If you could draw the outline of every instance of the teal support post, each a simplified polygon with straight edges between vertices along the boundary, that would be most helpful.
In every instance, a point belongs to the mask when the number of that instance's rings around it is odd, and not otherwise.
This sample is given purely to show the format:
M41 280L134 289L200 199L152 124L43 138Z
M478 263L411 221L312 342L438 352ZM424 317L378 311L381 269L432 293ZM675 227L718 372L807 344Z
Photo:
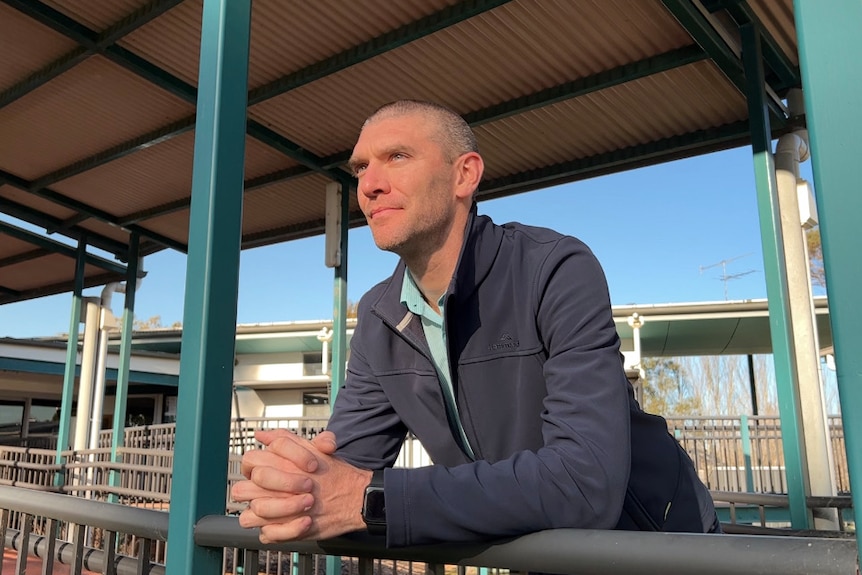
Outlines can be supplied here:
M138 232L132 232L130 239L124 301L124 308L122 316L121 343L115 397L112 432L111 461L118 462L117 452L119 447L124 444L124 431L125 427L129 380L132 335L134 323L134 312L139 264L139 250L140 238ZM110 473L110 484L114 486L120 486L120 473L113 468ZM116 494L111 494L109 498L110 502L117 502L118 498Z
M339 389L344 383L346 371L347 347L347 281L348 259L348 228L350 200L350 183L343 180L340 184L341 189L340 198L341 202L340 251L340 264L334 268L334 297L333 334L330 397L330 409L334 406L335 401ZM337 575L341 573L341 557L326 556L326 575Z
M742 414L740 420L741 442L745 472L745 488L747 492L754 492L754 486L753 473L751 459L751 442L748 415Z
M766 97L760 33L754 24L741 25L742 45L753 153L757 199L769 306L770 327L781 425L786 477L792 526L797 529L808 529L811 517L806 505L806 496L809 492L807 477L798 388L798 379L790 318L787 272L785 262L774 160L771 150L771 131Z
M855 62L856 55L862 54L862 3L858 0L795 0L794 5L806 115L810 143L834 348L839 396L843 418L846 451L853 506L857 514L862 507L862 399L862 336L858 328L862 323L862 307L859 300L859 287L862 283L862 259L859 252L859 215L862 211L862 194L859 189L859 160L862 155L862 118L858 111L858 98L862 90L862 70ZM862 530L856 529L857 546L862 550Z
M334 298L333 333L331 379L330 406L334 405L338 390L344 382L346 371L345 367L347 355L347 295L348 261L348 228L351 185L348 181L341 181L341 204L340 253L340 264L334 268Z
M66 355L57 444L57 451L55 461L58 466L64 463L62 452L71 447L70 441L71 411L74 400L79 334L79 325L81 320L82 298L86 257L86 238L81 238L78 243L70 319ZM65 482L62 472L58 472L55 476L55 485L60 486Z
M250 0L204 0L203 9L192 190L176 432L166 572L173 574L196 575L222 572L222 550L197 546L194 542L195 523L203 516L225 514L230 419L235 343L239 261L241 236L250 20Z

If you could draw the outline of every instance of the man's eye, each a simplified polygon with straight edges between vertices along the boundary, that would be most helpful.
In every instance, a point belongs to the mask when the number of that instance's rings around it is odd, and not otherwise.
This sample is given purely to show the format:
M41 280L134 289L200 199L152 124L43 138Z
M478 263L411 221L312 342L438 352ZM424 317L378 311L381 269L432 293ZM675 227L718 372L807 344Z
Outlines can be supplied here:
M364 171L367 166L366 164L361 164L354 166L353 171L354 176L358 176Z
M398 152L399 153L393 153L391 157L392 160L396 160L405 159L406 155L402 153Z

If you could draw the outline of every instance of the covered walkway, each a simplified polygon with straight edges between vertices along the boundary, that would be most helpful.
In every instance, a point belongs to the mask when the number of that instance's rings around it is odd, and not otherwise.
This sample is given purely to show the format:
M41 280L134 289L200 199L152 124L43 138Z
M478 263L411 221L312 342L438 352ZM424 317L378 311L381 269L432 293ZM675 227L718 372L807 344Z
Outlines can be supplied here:
M475 129L488 166L477 199L491 198L740 145L751 144L768 292L770 332L779 388L791 521L799 529L817 523L804 501L822 488L822 436L811 376L813 316L801 255L797 189L798 165L810 151L813 162L842 412L852 414L862 410L862 315L856 215L862 211L857 185L860 124L854 96L862 91L862 70L852 64L862 52L862 7L857 0L673 0L574 2L488 0L293 4L244 0L130 0L102 3L67 0L3 0L0 4L0 50L9 55L0 68L0 210L15 222L0 221L0 303L71 291L70 338L65 364L61 436L70 424L83 287L126 279L125 317L118 369L117 425L124 420L135 282L144 272L144 256L166 248L189 253L178 405L177 460L195 463L175 471L167 569L168 573L214 573L222 567L195 528L223 515L226 457L232 381L224 359L233 357L239 249L330 231L327 263L334 267L334 365L344 366L348 227L362 223L352 190L356 184L343 165L362 119L381 103L406 96L438 100L461 112ZM850 417L845 421L851 483L862 477L862 421ZM584 549L610 572L619 556L611 548ZM57 233L78 242L75 251L48 241ZM720 543L693 543L686 549L705 551ZM659 565L662 558L646 554L640 564ZM342 366L333 374L335 390L343 378ZM45 233L22 232L21 223Z

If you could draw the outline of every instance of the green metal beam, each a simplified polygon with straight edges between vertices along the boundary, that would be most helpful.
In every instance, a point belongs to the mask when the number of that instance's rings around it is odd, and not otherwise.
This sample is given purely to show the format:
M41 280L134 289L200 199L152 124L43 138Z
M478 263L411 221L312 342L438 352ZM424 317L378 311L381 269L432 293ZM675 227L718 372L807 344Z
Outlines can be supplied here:
M310 174L314 171L304 166L295 166L284 170L246 180L243 186L246 194L273 184L287 181ZM120 219L121 225L138 223L148 219L159 217L189 208L191 197L185 197L157 206L129 214Z
M199 87L185 295L176 438L166 572L181 574L216 573L222 568L222 551L194 544L195 525L203 515L224 515L226 489L238 289L246 124L248 59L250 38L251 0L204 0L201 33Z
M264 85L250 91L248 99L249 107L335 73L389 51L405 45L505 4L511 0L466 0L448 7L356 46L352 47L326 59Z
M0 285L0 293L2 293L13 297L13 300L19 296L20 292L2 285Z
M5 222L0 221L0 232L25 242L30 243L41 248L73 258L77 257L77 252L75 248ZM86 263L100 268L111 273L124 274L126 271L126 267L122 265L92 254L87 253L85 256Z
M846 451L853 504L858 516L862 507L862 420L858 417L862 410L862 338L859 330L862 320L859 287L862 283L862 268L859 255L859 215L862 211L862 196L859 192L859 159L862 152L860 137L862 129L857 100L862 88L862 68L852 64L854 54L862 54L862 3L858 0L794 0L794 13L798 36L807 123L809 130L813 170L834 347L838 388L844 427ZM857 523L856 536L858 548L862 549L862 532Z
M61 168L32 181L30 185L32 189L37 190L111 162L129 155L137 151L151 147L170 140L194 129L194 115L187 117L139 136Z
M45 248L37 248L26 252L0 259L0 268L6 267L34 260L52 253L51 251Z
M64 463L63 451L71 448L70 434L72 405L74 401L74 387L79 368L77 364L79 327L81 321L82 295L84 284L84 276L86 249L86 242L82 240L78 242L70 316L70 322L66 347L66 353L63 373L64 377L61 400L57 445L57 452L54 460L58 465ZM63 475L57 471L54 480L55 485L62 485L64 480Z
M465 115L465 120L473 127L507 118L515 115L620 85L625 83L701 61L707 59L707 55L699 46L693 45L624 65L573 81L564 83L523 97L518 98Z
M82 47L78 47L56 59L41 69L37 71L0 93L0 109L1 109L63 74L91 56L92 52Z
M0 211L32 225L50 230L55 229L62 235L78 241L85 239L92 246L113 254L121 261L126 260L127 246L123 243L77 226L58 228L62 220L6 198L0 196ZM0 184L5 183L0 176Z
M134 233L130 237L129 261L125 285L124 307L122 317L121 338L116 383L112 432L111 453L111 463L118 462L118 448L125 443L124 433L130 377L130 367L132 332L134 325L134 312L140 261L138 256L139 240L138 234ZM113 468L110 473L110 484L114 486L120 486L121 473ZM117 502L117 495L111 494L111 502Z
M72 290L74 286L74 281L65 281L41 287L35 289L18 291L13 295L0 295L0 305L32 299L68 292ZM109 273L92 276L85 278L85 288L104 285L108 283L123 280L125 274Z
M732 124L673 137L558 164L544 168L527 171L483 182L477 194L478 200L491 199L622 171L735 147L745 144L749 139L748 122L737 122Z
M746 94L746 86L742 62L732 48L726 43L718 32L694 4L691 0L661 0L665 7L692 37L696 43L702 47L720 70L742 94ZM782 127L786 122L786 116L779 103L769 99L767 104L772 115L778 126Z
M770 328L781 425L786 478L792 526L796 529L807 529L811 521L811 514L806 505L806 498L810 493L806 464L793 336L790 318L788 283L775 169L771 145L772 139L764 80L759 31L754 24L746 24L741 27L748 102L755 173L755 179L769 308Z
M774 37L768 32L748 2L744 0L701 0L705 8L711 12L715 12L723 9L731 16L738 26L746 24L754 24L759 28L763 44L762 48L765 66L775 75L771 82L768 76L767 81L778 93L782 93L787 89L801 86L801 74L798 66L794 65L778 44Z
M105 48L179 4L183 0L154 0L140 7L96 36L93 46L79 46L58 58L0 94L0 109L66 72L92 55ZM39 7L34 2L2 0L7 4L40 21L52 13L53 18L71 20L55 10L43 5Z

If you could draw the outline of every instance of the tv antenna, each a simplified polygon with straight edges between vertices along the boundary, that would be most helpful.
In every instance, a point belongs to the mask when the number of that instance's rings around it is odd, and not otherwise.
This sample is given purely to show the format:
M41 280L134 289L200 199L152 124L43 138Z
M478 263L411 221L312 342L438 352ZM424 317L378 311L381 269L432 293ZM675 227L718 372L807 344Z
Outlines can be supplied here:
M747 253L722 260L718 262L704 266L699 266L699 273L702 274L706 270L719 266L722 268L722 274L717 279L723 280L725 301L729 300L728 293L728 281L738 279L755 272L757 270L748 270L743 272L732 274L727 274L727 264L736 260L752 255L751 253Z

